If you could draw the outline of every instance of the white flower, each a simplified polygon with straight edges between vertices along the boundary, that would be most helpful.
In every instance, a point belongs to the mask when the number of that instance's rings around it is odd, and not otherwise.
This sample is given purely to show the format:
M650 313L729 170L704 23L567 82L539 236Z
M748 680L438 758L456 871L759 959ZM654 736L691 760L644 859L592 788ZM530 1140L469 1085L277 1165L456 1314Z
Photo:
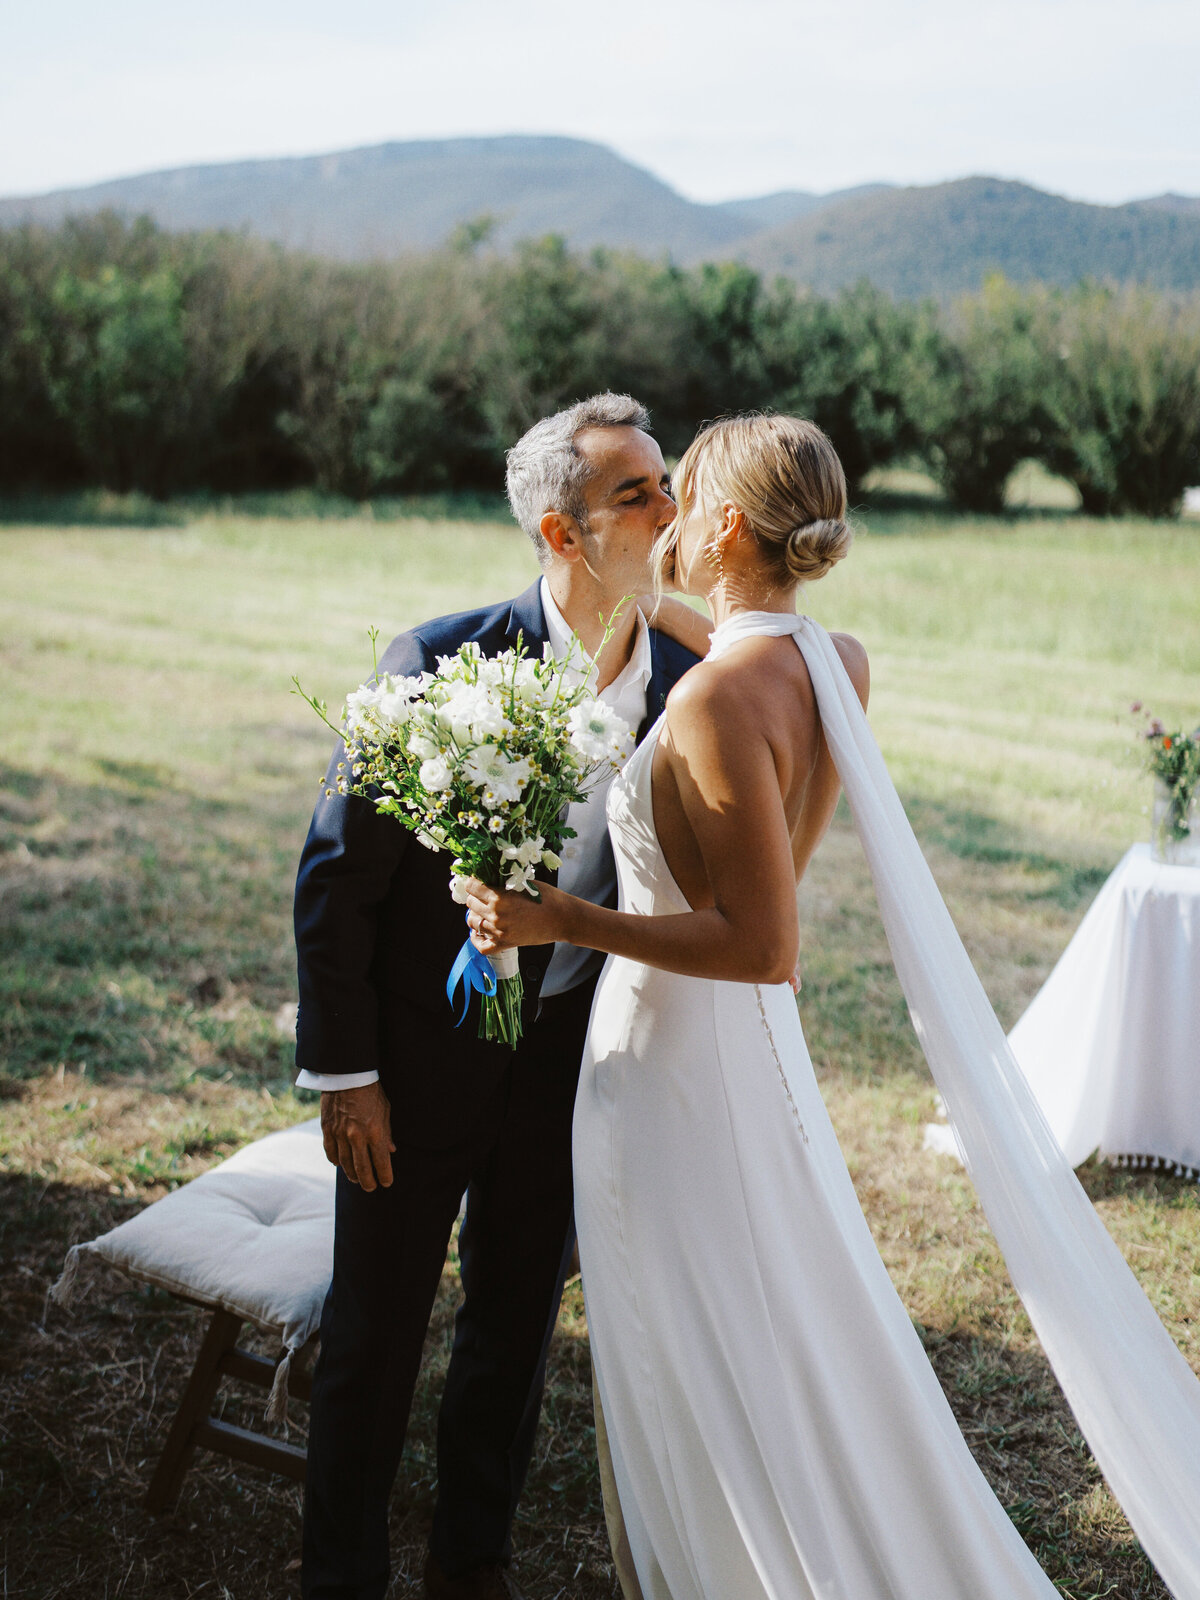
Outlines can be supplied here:
M378 685L364 685L347 695L343 718L343 724L348 742L352 742L377 729L377 713L384 692Z
M481 789L483 802L487 809L494 810L498 805L517 802L532 770L529 760L525 758L509 759L497 746L488 744L471 751L463 763L463 773L469 781Z
M597 762L607 759L622 759L630 734L629 728L610 706L597 699L585 699L571 709L567 721L567 734L572 747L588 762Z
M438 742L418 726L410 723L410 730L406 741L408 751L419 761L431 760L441 754L441 747Z
M504 860L518 863L523 870L541 863L545 844L544 837L538 836L534 838L528 838L518 845L508 844L504 846L501 853Z
M561 858L552 851L547 849L542 852L541 860L543 865L550 871L557 871L561 869L562 863Z
M446 685L446 695L436 713L438 723L449 732L458 744L479 743L489 737L502 737L511 728L498 695L486 685L457 681Z
M539 664L526 658L518 662L514 670L512 682L517 697L527 705L539 705L549 698L548 685L544 683Z
M399 689L387 688L378 701L378 714L382 722L391 729L397 730L407 725L412 715L412 708L409 696Z
M400 695L411 701L419 697L424 691L428 674L417 676L394 675L384 673L378 679L380 686L385 692Z
M464 875L452 873L449 880L451 897L457 904L464 905L468 904L466 891L464 887L466 880Z
M509 868L505 877L504 886L507 891L520 892L526 892L534 880L534 866L523 867L515 864Z
M437 755L423 761L419 769L418 778L422 787L430 794L445 792L451 788L453 780L453 773L449 763L443 756Z

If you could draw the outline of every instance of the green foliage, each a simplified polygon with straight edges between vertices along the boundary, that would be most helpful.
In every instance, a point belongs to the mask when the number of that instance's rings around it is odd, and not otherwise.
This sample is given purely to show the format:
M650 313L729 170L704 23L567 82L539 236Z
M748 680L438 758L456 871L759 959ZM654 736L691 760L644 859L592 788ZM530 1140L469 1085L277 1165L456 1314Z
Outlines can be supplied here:
M921 374L929 362L924 350L930 336L927 321L915 307L895 302L865 281L829 300L801 299L783 336L790 339L787 385L778 391L772 402L779 409L809 415L829 434L843 463L852 499L859 494L864 477L874 468L910 455L922 442L913 403Z
M109 470L113 488L161 487L167 479L165 459L183 431L180 400L187 371L187 354L183 333L182 285L168 267L138 279L107 263L93 279L66 270L59 275L52 286L45 329L47 387L53 407L70 429L81 458L92 472Z
M992 513L1003 510L1005 484L1020 461L1037 455L1045 425L1043 407L1047 357L1036 335L1038 298L994 276L979 296L960 301L945 319L930 318L929 359L920 390L924 454L949 499L964 510Z
M998 511L1013 467L1033 456L1077 486L1088 511L1172 515L1200 473L1200 300L1133 290L1019 288L1000 279L948 309L897 302L865 281L826 300L737 263L684 268L603 250L580 255L554 235L496 254L486 217L434 254L358 264L334 263L229 234L172 234L105 214L50 230L31 225L0 232L0 490L87 487L163 497L194 489L234 492L310 487L350 499L501 486L505 450L536 418L604 387L635 394L648 405L667 456L680 454L704 420L744 409L778 409L813 416L837 446L854 499L871 471L922 458L956 507Z
M1085 510L1098 515L1140 514L1158 518L1178 514L1185 488L1200 481L1200 305L1195 298L1157 296L1143 289L1116 290L1087 283L1068 293L1043 296L1040 308L1040 339L1048 371L1044 398L1049 418L1041 456L1051 468L1077 485Z

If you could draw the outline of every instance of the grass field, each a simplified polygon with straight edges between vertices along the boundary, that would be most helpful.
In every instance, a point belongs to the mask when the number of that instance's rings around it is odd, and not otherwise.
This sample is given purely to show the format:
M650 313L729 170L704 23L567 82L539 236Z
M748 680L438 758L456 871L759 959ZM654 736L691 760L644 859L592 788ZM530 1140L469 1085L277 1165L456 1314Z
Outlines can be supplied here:
M534 576L527 543L485 504L393 507L387 519L319 503L165 508L93 498L73 508L31 505L0 531L0 1231L8 1274L0 1335L0 1522L6 1596L266 1599L298 1593L299 1502L292 1488L200 1458L171 1517L149 1521L139 1499L198 1337L199 1316L162 1295L104 1277L75 1311L42 1317L43 1296L68 1244L103 1229L258 1134L314 1113L313 1100L290 1091L290 882L327 745L316 719L288 690L292 674L334 702L367 668L367 624L387 635L423 617L516 591ZM897 495L867 515L853 556L806 599L820 621L858 633L873 658L872 722L946 897L1004 1024L1021 1014L1123 848L1146 830L1147 785L1131 757L1131 699L1191 726L1200 676L1200 526L1092 522L1061 512L971 522ZM920 1149L934 1094L914 1044L853 833L840 815L804 886L802 1013L828 1104L874 1233L982 1467L1066 1597L1164 1597L1087 1456L960 1170ZM538 1454L518 1529L518 1561L533 1600L613 1595L593 1466L586 1334L577 1284L565 1301ZM1177 1340L1200 1370L1200 1196L1181 1180L1088 1166L1082 1179ZM457 1284L451 1257L429 1342L428 1369L394 1503L395 1595L414 1586L432 1497L434 1414Z

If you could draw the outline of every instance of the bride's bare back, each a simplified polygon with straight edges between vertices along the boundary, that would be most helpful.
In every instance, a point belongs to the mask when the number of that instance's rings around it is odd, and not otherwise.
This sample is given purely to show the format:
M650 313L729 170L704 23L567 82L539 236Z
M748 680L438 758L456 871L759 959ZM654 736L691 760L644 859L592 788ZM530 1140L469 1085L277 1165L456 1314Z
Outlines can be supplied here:
M793 635L757 636L742 640L688 672L671 693L652 759L652 810L659 847L691 914L630 914L581 901L546 884L538 902L468 883L474 942L486 953L505 944L571 942L683 974L752 983L785 983L794 971L800 941L794 888L834 813L839 781L822 735L811 680ZM858 642L843 634L834 640L855 690L865 706L868 687L867 657Z
M694 668L668 697L666 724L652 760L653 822L667 866L693 910L714 906L711 860L707 861L688 811L699 799L720 813L728 806L724 790L736 788L738 772L756 749L769 750L784 827L790 844L794 883L798 883L833 816L839 792L838 777L824 739L808 669L792 636L747 638L717 659ZM744 861L749 870L771 819L763 817L764 829L755 828L753 815L742 816L736 829L718 824L707 843ZM869 666L863 645L847 634L832 634L833 641L864 708L869 696ZM717 756L725 774L701 773L689 725L706 720L713 726Z

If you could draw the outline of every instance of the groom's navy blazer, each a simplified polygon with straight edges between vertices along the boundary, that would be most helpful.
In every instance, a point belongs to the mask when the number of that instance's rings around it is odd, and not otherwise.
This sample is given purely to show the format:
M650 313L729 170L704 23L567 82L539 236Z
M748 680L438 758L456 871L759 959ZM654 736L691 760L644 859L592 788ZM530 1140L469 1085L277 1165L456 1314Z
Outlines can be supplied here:
M477 999L459 1029L445 993L447 975L466 934L463 910L449 895L450 855L425 848L393 818L382 817L364 799L338 796L333 780L345 750L339 745L331 761L327 783L335 792L318 802L301 859L294 902L300 1002L297 1030L298 1067L328 1075L377 1070L391 1104L393 1135L435 1145L461 1136L474 1108L482 1107L503 1074L509 1051L477 1039ZM469 640L488 656L516 645L519 634L536 655L548 636L537 582L516 599L489 608L437 618L395 638L379 663L379 671L414 676ZM637 737L661 714L668 690L697 659L683 647L651 628L652 671L647 690L647 717ZM553 946L522 948L521 963L530 1024Z

